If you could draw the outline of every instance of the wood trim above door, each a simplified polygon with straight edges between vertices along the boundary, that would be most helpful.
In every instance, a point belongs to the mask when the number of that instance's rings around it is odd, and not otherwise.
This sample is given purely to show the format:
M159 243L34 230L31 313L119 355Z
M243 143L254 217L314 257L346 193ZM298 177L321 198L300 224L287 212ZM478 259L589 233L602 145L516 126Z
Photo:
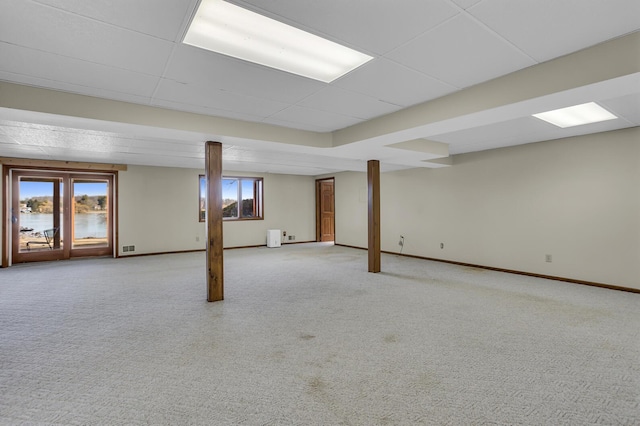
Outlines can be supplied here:
M2 164L14 168L22 167L23 168L35 168L45 170L87 171L96 172L103 172L126 171L128 165L99 163L47 160L30 159L7 157L0 157L0 164Z

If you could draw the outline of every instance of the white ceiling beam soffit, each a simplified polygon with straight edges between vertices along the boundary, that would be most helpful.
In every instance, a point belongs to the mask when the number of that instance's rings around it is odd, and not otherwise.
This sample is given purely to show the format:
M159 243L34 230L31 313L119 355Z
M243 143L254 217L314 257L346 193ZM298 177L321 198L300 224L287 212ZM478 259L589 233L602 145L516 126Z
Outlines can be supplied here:
M640 32L589 49L508 75L438 99L377 118L364 123L330 133L322 133L292 129L265 124L209 116L56 91L0 82L0 107L122 123L190 131L239 138L245 138L321 148L329 148L357 142L384 138L384 144L397 143L408 140L429 137L429 133L412 135L410 130L502 106L508 106L558 92L558 78L545 78L560 75L565 80L561 85L569 90L584 86L584 82L601 83L604 77L612 78L640 73L640 63L633 59L638 56L637 49L640 44ZM580 74L579 85L570 76ZM603 66L603 62L617 66Z
M597 87L600 83L610 81L622 81L626 84L632 84L640 70L640 32L636 32L544 63L529 67L428 102L420 104L333 132L333 146L339 146L361 141L371 142L382 139L389 143L400 142L413 139L428 138L435 133L424 131L427 127L435 124L500 108L508 109L510 105L522 105L543 97L579 89ZM626 86L622 89L628 93L637 91L637 86ZM529 115L538 111L529 112L523 115ZM594 100L588 99L582 102Z

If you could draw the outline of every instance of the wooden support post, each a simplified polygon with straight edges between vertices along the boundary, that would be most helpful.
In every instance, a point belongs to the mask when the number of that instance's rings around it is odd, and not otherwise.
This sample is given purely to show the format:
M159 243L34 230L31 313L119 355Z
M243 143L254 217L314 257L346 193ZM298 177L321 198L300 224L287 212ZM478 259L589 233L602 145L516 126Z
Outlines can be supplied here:
M62 227L61 226L61 221L60 214L53 214L53 227L54 231L52 245L53 249L60 249ZM53 212L60 212L61 184L62 186L60 179L53 179ZM69 213L71 216L71 223L75 223L75 201L71 200L72 209ZM64 237L64 241L75 241L75 235L68 239ZM73 234L75 228L73 225L70 230ZM68 244L64 245L68 247ZM71 248L67 248L68 251Z
M376 273L381 271L381 257L380 234L380 166L378 160L371 160L367 162L368 167L367 171L368 187L368 271Z
M0 216L2 219L2 233L1 237L2 241L2 254L1 267L5 268L9 266L9 252L10 248L9 243L10 239L8 234L13 231L13 218L14 214L11 210L12 200L9 199L9 167L2 165L2 187L0 191L0 195L2 198L2 213Z
M223 260L223 231L222 182L222 143L207 141L205 147L206 193L207 237L207 298L208 302L220 301L224 299Z

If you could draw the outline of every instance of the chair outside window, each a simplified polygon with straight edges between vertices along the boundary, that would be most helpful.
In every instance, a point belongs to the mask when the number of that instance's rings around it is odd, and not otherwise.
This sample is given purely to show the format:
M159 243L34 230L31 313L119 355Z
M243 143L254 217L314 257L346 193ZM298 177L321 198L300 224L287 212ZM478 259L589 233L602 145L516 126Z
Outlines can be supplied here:
M28 241L26 245L28 250L31 250L31 245L36 244L43 245L47 245L50 249L54 249L52 244L56 235L58 232L59 228L53 228L42 231L42 235L44 236L45 240L43 241L39 240L35 241Z

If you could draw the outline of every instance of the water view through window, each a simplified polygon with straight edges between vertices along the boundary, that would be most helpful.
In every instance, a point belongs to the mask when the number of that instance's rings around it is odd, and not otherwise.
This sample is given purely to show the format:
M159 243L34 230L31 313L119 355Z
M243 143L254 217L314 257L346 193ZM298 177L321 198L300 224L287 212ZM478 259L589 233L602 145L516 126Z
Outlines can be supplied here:
M263 178L253 177L228 177L224 176L222 179L222 194L223 220L230 220L263 219ZM206 177L203 175L199 175L199 218L202 223L206 220Z
M54 189L55 185L60 185L60 200L65 196L63 185L56 181L44 181L40 179L22 178L19 185L20 197L20 214L19 218L21 247L21 251L27 251L54 248L45 232L52 230L59 236L64 235L64 210L59 206L59 220L54 220L54 205L60 205L64 202L54 202L55 198ZM107 244L108 220L108 183L103 181L73 181L72 222L72 235L71 240L74 248ZM65 239L58 237L58 248L62 247Z

